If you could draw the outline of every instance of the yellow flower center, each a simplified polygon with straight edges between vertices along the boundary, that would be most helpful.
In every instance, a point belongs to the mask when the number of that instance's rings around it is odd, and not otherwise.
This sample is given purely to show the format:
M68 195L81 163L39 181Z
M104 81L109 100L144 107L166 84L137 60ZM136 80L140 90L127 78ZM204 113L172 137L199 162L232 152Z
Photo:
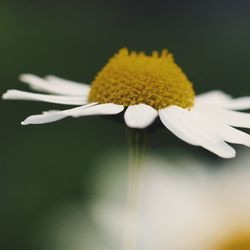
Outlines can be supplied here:
M215 249L219 250L250 250L250 234L248 233L239 233L235 235L234 235L230 238L226 240Z
M95 79L92 83L91 90L89 96L89 101L103 103L113 103L128 106L143 103L151 106L158 110L172 105L176 105L185 108L192 107L194 100L195 93L191 83L186 76L174 61L173 56L166 51L168 50L163 50L161 54L155 51L150 56L146 55L142 52L138 53L134 52L129 53L127 49L122 49L115 55L109 61L97 75Z

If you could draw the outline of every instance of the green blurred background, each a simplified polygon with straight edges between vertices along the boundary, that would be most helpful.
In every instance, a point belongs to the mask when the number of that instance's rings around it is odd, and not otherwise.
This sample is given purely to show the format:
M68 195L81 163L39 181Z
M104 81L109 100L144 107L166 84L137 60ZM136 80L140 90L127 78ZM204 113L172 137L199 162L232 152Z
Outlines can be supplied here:
M177 62L183 69L194 84L197 93L219 88L235 96L250 95L250 1L214 1L107 1L103 0L81 1L48 1L1 0L0 5L0 87L1 93L11 88L26 89L18 80L18 74L30 72L41 76L50 74L90 84L96 73L117 50L122 47L149 52L156 49L168 48L174 55ZM93 177L101 168L94 163L104 155L114 151L127 152L125 127L123 123L99 117L90 117L78 119L66 119L60 122L42 125L21 127L20 123L26 116L39 113L44 110L68 108L50 104L31 102L1 101L0 109L1 115L1 127L0 138L1 142L0 195L1 201L0 212L1 237L0 242L0 250L32 250L43 249L34 239L39 226L45 215L56 206L73 202L85 204L93 194ZM152 136L150 148L151 152L166 156L170 154L182 155L187 154L193 157L204 157L215 165L221 160L204 150L187 145L168 132L164 127L159 127Z

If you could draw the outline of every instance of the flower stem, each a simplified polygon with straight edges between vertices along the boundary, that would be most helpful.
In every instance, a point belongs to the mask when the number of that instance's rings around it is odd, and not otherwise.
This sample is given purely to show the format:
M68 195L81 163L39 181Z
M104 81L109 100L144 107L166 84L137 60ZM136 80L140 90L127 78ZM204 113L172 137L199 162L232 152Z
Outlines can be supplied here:
M134 250L137 248L138 228L139 202L140 198L141 182L141 174L142 174L145 157L145 153L147 144L147 132L142 130L130 129L128 134L129 142L129 165L128 169L127 200L127 205L125 219L126 217L122 246L122 250Z

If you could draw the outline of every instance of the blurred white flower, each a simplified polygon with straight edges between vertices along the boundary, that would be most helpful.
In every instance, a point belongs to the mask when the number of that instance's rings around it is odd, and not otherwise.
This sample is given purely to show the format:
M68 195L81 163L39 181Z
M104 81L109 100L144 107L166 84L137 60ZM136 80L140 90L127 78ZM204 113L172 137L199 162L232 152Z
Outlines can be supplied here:
M137 250L250 250L250 157L247 153L242 155L236 160L226 164L221 164L212 170L209 162L205 163L201 161L184 157L180 160L170 161L160 160L156 158L150 160L142 176L143 185L138 213L138 227L136 236ZM81 249L102 250L114 250L121 249L123 233L126 220L126 205L124 201L126 196L126 185L125 175L122 171L121 160L115 162L113 158L104 165L110 166L109 174L100 173L100 177L96 180L98 196L90 203L87 209L81 211L78 206L77 211L71 210L67 216L60 216L64 227L52 228L57 236L57 242L61 246L57 248L53 244L53 250L77 250ZM57 233L61 230L63 234Z
M41 101L59 104L74 105L78 107L61 111L57 110L48 111L38 115L32 115L25 119L21 124L40 124L54 122L69 117L77 117L93 115L112 115L120 113L126 108L124 119L128 127L142 129L152 124L158 116L165 127L182 140L193 145L200 146L224 158L231 158L235 156L235 150L225 142L250 146L250 136L233 127L250 128L250 114L236 111L250 109L250 97L245 97L234 99L220 91L214 91L196 96L191 83L183 72L174 61L173 56L164 49L161 54L155 52L150 56L140 53L130 52L126 49L121 49L96 76L91 86L63 79L53 76L42 78L29 74L21 75L20 80L26 83L35 90L49 93L51 95L33 93L17 90L9 90L3 95L3 99L8 99Z

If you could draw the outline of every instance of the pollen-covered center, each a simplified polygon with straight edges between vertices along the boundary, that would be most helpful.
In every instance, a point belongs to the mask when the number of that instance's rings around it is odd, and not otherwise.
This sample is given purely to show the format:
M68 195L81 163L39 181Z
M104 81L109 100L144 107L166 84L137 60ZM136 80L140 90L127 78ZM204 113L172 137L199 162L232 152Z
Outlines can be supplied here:
M95 79L92 83L91 90L89 96L89 101L103 103L113 103L128 106L143 103L151 106L158 110L172 105L176 105L185 108L192 107L195 94L191 83L186 76L174 61L173 56L166 51L168 50L163 50L161 54L154 52L149 56L141 52L139 53L133 52L129 53L127 49L121 49L115 56L111 58L101 71L97 75Z

